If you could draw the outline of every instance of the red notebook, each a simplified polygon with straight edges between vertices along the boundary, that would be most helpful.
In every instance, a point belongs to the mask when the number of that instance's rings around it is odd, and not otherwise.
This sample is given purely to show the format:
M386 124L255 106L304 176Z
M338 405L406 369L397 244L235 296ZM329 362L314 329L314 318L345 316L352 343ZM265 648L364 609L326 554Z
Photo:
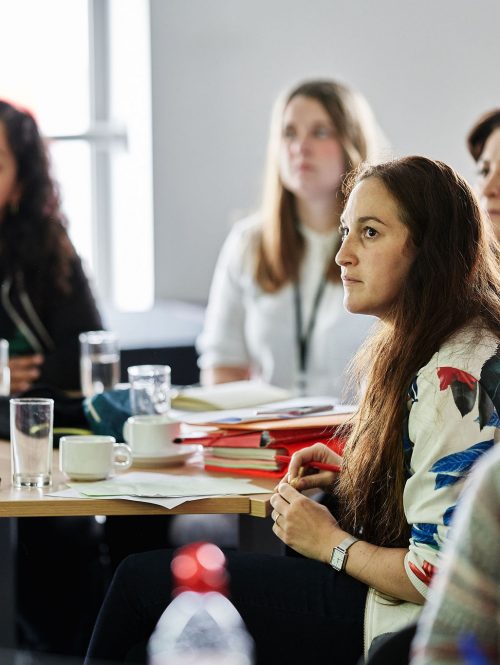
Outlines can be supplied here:
M174 442L190 444L196 443L205 446L255 448L292 443L305 442L309 443L315 441L328 442L334 435L334 428L322 426L296 429L252 430L238 430L220 429L209 432L193 433L179 437Z

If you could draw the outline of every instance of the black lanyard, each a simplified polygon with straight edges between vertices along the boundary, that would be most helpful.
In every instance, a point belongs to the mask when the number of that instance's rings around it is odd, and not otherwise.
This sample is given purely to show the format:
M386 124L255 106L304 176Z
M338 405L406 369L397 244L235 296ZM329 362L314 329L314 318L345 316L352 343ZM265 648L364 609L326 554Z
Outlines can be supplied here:
M306 375L311 339L315 325L319 307L327 282L326 274L322 278L317 288L313 303L310 319L305 331L303 333L302 308L302 302L299 284L295 281L294 286L295 320L296 330L296 342L299 364L299 376L298 387L300 394L304 394L306 389Z

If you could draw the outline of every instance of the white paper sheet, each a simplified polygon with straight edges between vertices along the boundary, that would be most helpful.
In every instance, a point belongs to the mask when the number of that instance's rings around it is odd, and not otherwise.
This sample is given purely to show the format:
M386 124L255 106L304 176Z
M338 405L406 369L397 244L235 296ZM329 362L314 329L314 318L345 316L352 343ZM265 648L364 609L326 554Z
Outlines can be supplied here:
M280 409L296 409L302 407L314 407L332 404L332 408L310 414L316 415L352 413L356 407L348 404L339 404L338 399L327 396L307 396L262 405L258 407L244 408L230 410L208 411L195 413L182 410L171 410L171 416L182 423L193 425L211 423L223 425L225 423L240 423L264 421L275 419L288 420L303 417L290 415L286 413L275 413ZM263 410L272 411L271 415L260 415L256 413Z
M269 490L253 484L249 479L225 477L187 476L138 472L133 472L114 477L108 480L93 482L68 482L68 486L78 492L79 496L83 495L91 498L130 497L153 498L201 497L269 493Z
M149 498L141 497L122 496L113 498L146 503L160 506L168 509L172 509L184 503L199 500L205 498L212 498L214 497L194 496L178 497L170 499L171 498ZM81 495L77 490L70 488L69 489L48 493L48 496L67 498L75 498L91 500L96 498L101 499L108 498L110 497L92 497Z

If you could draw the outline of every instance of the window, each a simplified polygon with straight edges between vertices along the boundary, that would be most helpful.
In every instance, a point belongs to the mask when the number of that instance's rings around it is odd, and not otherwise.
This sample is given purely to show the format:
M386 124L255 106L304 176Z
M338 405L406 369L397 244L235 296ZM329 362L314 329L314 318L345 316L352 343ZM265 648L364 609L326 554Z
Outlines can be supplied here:
M63 208L68 218L70 235L91 276L98 294L103 300L122 310L133 311L149 309L153 302L153 237L149 6L144 0L18 0L0 0L0 14L2 22L0 96L33 110L44 135L51 138L50 147L55 177L60 184Z

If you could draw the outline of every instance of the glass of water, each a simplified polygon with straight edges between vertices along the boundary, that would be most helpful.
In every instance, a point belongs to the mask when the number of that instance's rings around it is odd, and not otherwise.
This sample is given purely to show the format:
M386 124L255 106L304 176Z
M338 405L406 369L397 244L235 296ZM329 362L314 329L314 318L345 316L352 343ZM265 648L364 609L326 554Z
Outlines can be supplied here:
M81 385L84 396L89 397L93 395L113 388L120 380L120 352L117 337L113 332L100 330L86 332L79 334L80 346L80 354Z
M52 471L53 431L53 411L54 403L53 399L29 398L15 398L10 400L10 423L11 457L13 485L17 488L28 487L46 487L51 485Z
M128 375L130 386L130 394L131 410L134 415L149 414L166 414L170 407L170 402L171 368L167 365L141 365L128 367Z

